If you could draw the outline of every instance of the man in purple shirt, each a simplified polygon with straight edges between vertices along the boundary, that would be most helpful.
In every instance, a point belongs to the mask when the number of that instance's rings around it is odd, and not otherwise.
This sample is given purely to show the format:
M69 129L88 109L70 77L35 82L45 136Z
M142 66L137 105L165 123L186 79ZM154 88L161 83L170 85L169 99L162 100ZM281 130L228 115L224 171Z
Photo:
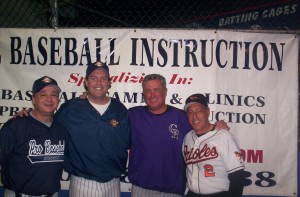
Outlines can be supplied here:
M184 137L187 132L191 130L186 114L183 110L167 105L165 102L167 94L166 81L164 77L158 74L151 74L144 77L142 84L144 97L146 106L140 106L129 109L129 116L131 127L131 148L129 158L128 176L132 186L131 197L156 197L160 196L169 197L178 197L183 196L186 186L185 166L181 150ZM226 123L221 124L221 128L227 128Z

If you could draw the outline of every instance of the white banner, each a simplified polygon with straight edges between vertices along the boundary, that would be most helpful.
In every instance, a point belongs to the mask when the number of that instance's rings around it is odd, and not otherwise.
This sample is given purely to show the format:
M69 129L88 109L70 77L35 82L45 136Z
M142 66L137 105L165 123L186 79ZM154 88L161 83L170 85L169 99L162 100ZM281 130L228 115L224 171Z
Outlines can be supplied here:
M0 29L0 79L0 121L1 125L17 111L31 106L31 89L33 81L43 75L47 75L56 79L63 90L61 97L61 102L79 96L84 89L83 83L87 61L93 62L97 59L108 63L113 83L109 92L111 96L117 98L129 108L138 105L144 105L141 90L141 82L144 76L151 73L158 73L166 76L168 90L167 103L176 107L183 108L183 104L188 95L195 93L204 93L209 97L212 122L223 119L229 124L230 130L239 140L246 166L247 176L245 184L244 195L268 195L297 196L297 122L298 100L298 36L289 34L273 34L202 30L115 29ZM68 189L68 174L62 176L64 189ZM129 191L130 184L126 183L122 185L122 191Z

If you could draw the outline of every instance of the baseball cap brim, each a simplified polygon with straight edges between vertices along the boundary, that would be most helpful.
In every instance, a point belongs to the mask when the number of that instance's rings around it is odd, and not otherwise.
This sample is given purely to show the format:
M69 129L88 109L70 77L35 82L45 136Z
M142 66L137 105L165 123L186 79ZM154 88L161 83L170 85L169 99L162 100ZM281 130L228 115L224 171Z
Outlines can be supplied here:
M187 104L184 106L184 111L188 111L187 110L190 105L197 103L195 104L203 105L204 107L208 107L198 102L191 102Z

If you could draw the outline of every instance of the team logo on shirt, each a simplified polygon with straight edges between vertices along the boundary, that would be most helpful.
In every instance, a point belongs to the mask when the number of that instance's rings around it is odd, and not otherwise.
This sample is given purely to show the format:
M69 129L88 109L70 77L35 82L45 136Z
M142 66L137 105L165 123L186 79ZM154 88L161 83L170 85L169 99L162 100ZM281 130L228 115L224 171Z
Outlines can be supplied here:
M179 135L179 130L177 129L177 125L176 124L172 124L169 126L169 130L172 134L171 137L177 139L178 139Z
M239 161L243 161L242 156L242 154L240 152L236 151L234 153Z
M200 149L201 148L191 148L190 151L187 145L184 146L184 157L187 165L196 163L201 162L206 160L210 160L218 157L218 154L216 146L210 147L206 144Z
M117 127L119 123L117 120L113 119L108 122L113 126L111 127Z
M59 141L58 144L54 144L50 141L52 140L45 140L44 144L37 144L36 140L30 140L29 145L29 149L28 156L27 156L31 163L35 163L50 162L62 162L64 159L64 155L65 141Z

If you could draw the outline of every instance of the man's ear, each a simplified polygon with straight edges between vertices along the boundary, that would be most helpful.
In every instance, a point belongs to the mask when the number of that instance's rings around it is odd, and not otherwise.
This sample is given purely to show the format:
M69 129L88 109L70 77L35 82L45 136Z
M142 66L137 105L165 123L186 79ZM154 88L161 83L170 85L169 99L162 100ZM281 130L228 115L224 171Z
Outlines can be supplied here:
M32 95L32 104L34 107L36 102L35 95Z

